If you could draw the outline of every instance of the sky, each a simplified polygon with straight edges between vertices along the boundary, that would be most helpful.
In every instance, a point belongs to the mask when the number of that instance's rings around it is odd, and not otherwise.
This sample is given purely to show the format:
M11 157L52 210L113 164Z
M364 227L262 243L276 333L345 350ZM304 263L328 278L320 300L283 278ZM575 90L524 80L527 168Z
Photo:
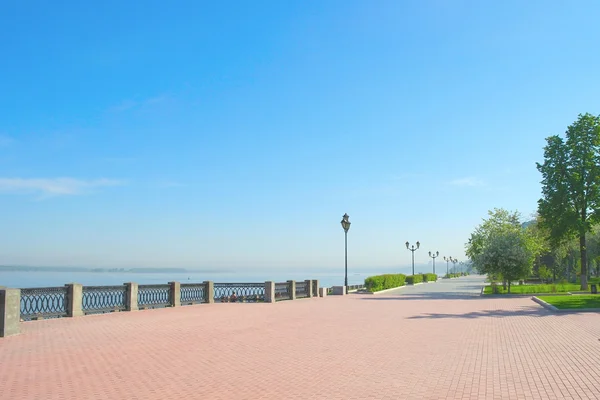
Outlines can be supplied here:
M379 270L411 265L411 254L403 243L421 241L414 263L426 266L430 250L465 261L464 244L475 227L495 206L520 211L526 219L535 212L542 188L535 163L542 161L545 137L563 133L581 112L600 114L599 2L546 0L514 1L353 1L107 1L97 2L63 1L2 2L0 13L0 264L105 267L160 267L254 269L344 268L344 234L339 221L344 213L349 213L348 269Z

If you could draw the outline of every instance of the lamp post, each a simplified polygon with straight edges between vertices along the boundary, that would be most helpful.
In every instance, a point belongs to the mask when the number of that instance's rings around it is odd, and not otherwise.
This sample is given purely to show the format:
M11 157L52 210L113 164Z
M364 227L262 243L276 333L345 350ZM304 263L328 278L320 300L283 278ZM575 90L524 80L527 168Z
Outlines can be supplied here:
M459 267L462 274L463 270L464 262L462 261L459 262Z
M408 241L405 244L407 249L411 251L412 253L412 275L414 276L415 273L414 268L414 252L420 247L420 243L418 240L416 243L416 248L415 245L410 245Z
M454 273L457 273L456 264L459 261L456 258L455 259L451 259L451 261L453 264Z
M434 253L433 254L430 250L429 255L433 260L433 274L435 274L435 257L436 259L439 255L439 251L437 251Z
M343 216L341 223L343 229L345 233L345 285L345 289L343 290L347 290L348 284L348 270L347 243L347 234L351 224L349 220L349 217L346 212Z
M449 257L444 256L443 258L445 262L446 260L447 266L447 274L445 275L449 275L449 262L452 261L452 257L451 256Z

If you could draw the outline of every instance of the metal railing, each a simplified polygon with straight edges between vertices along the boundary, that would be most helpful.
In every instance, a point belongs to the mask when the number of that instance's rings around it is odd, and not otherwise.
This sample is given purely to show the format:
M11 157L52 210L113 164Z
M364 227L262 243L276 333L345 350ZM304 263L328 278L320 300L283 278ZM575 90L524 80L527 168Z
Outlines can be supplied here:
M215 302L264 302L265 288L264 283L214 283L214 298Z
M296 298L304 298L309 297L309 290L308 283L304 281L305 282L301 281L300 282L296 282L295 289Z
M41 318L57 318L67 316L68 299L67 292L67 287L48 287L44 288L27 288L21 289L20 310L21 319L26 321Z
M181 305L186 305L197 304L206 302L206 283L180 283L180 299Z
M356 285L351 285L347 286L347 292L363 290L365 289L365 285L363 284L360 284Z
M154 284L150 285L138 285L138 307L142 308L146 308L167 307L171 306L171 286L168 284Z
M275 300L278 301L287 300L291 299L291 283L287 282L283 282L279 283L275 283Z
M122 311L126 309L125 299L126 299L126 285L120 285L118 286L83 286L82 291L82 309L85 314L102 313L116 311Z

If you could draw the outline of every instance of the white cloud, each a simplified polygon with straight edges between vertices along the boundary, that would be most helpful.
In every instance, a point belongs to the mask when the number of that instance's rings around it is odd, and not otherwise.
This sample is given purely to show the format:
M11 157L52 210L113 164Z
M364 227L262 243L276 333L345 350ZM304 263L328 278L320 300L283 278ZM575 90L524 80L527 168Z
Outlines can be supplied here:
M464 178L460 178L451 181L447 183L454 186L469 187L484 186L485 184L482 180L475 177L466 177Z
M123 181L107 179L87 180L81 180L72 178L62 177L60 178L0 178L0 192L21 194L28 193L34 193L42 195L42 197L48 197L66 195L79 195L89 193L93 188L123 185Z
M127 99L122 101L118 104L109 108L109 111L116 112L122 112L130 110L135 109L143 108L158 104L163 103L170 99L169 95L164 94L158 96L141 99Z

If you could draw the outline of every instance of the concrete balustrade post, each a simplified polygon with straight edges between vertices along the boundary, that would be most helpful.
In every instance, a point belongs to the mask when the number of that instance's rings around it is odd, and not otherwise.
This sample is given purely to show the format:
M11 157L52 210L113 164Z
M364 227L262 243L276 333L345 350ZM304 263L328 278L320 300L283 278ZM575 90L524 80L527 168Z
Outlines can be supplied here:
M174 282L169 282L170 288L170 303L171 307L180 307L181 305L181 299L180 282L172 281Z
M290 300L296 300L296 284L295 280L288 280L287 282L289 285L289 289L287 289L291 292L289 294Z
M67 317L76 317L84 315L82 307L83 297L83 285L76 283L70 283L65 285L67 288L67 308L66 306Z
M0 288L0 337L5 337L20 334L20 289L16 289Z
M126 297L125 301L126 311L139 311L138 302L138 284L133 282L129 282L125 283L126 287Z
M313 296L313 291L312 280L305 280L305 283L307 287L307 294L308 298L312 298Z
M214 282L212 281L204 281L205 287L205 303L214 303Z
M319 295L319 280L312 280L313 290L312 294L313 294L314 297L318 297Z
M275 282L271 281L267 281L265 282L264 301L267 303L276 303L276 299Z

